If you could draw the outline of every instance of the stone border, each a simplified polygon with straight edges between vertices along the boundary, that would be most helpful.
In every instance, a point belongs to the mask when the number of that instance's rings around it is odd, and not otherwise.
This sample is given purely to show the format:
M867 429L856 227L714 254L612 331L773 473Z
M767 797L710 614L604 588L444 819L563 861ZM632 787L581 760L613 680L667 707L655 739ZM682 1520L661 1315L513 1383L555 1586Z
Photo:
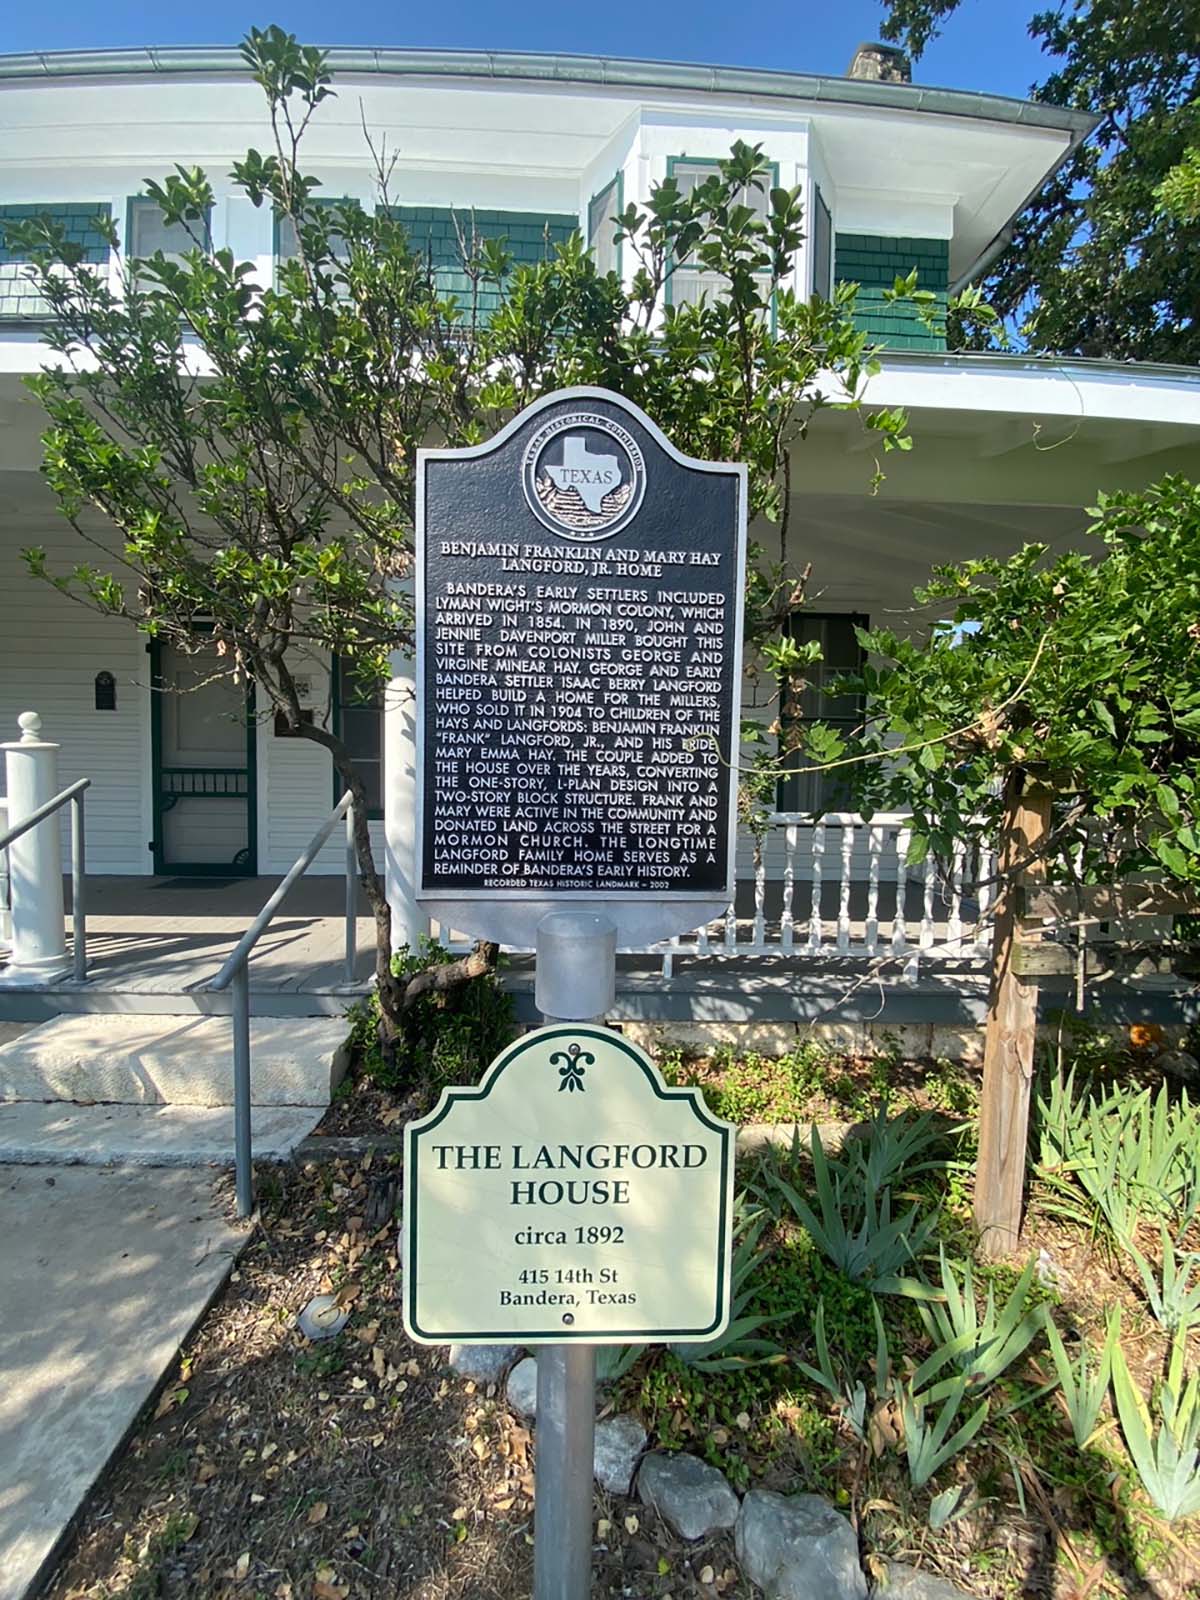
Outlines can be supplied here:
M691 1543L732 1529L736 1560L744 1577L761 1587L768 1600L868 1600L872 1594L891 1600L974 1600L970 1595L941 1578L891 1560L884 1563L885 1578L870 1588L860 1560L857 1537L848 1518L822 1496L804 1493L788 1495L753 1488L740 1498L722 1471L693 1455L646 1449L647 1433L634 1417L619 1414L596 1424L594 1479L608 1492L626 1497L636 1494L641 1503L656 1511L678 1536ZM448 1365L464 1378L503 1390L506 1403L531 1428L536 1423L536 1358L517 1346L459 1346L449 1346ZM769 1135L781 1130L768 1129L762 1142L780 1142Z

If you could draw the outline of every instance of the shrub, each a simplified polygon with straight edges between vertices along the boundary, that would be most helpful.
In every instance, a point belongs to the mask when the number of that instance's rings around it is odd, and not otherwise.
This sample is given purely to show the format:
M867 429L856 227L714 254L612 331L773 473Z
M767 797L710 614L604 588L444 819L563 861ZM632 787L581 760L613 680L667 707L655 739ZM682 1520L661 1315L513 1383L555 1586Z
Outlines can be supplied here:
M493 1059L516 1035L511 997L500 988L494 972L442 992L428 991L405 1011L392 1063L386 1062L378 1045L379 1001L374 993L351 1009L352 1028L351 1039L361 1076L383 1088L418 1088L432 1098L450 1083L474 1083ZM402 946L392 955L392 971L403 980L429 966L449 963L457 958L437 942L425 938L416 947Z

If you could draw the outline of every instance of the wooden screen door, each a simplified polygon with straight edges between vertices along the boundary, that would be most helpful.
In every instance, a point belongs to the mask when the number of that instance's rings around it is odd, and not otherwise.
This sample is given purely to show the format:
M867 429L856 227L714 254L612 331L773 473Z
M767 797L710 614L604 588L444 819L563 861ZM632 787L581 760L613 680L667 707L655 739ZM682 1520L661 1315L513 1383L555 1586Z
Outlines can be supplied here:
M221 673L224 665L213 647L187 655L168 643L152 647L155 810L154 862L156 872L207 875L253 875L256 870L253 694Z

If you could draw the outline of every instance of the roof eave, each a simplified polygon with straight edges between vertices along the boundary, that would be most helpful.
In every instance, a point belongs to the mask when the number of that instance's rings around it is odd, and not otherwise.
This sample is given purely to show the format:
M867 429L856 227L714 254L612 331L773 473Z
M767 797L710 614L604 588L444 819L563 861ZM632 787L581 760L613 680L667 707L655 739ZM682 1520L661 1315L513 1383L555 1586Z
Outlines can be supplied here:
M335 72L403 77L448 77L766 97L953 116L1072 134L1072 148L1094 128L1097 120L1088 113L1012 98L968 91L751 68L563 54L493 51L334 47L325 52ZM237 46L171 46L128 49L88 50L0 55L0 81L182 74L247 76L250 70Z

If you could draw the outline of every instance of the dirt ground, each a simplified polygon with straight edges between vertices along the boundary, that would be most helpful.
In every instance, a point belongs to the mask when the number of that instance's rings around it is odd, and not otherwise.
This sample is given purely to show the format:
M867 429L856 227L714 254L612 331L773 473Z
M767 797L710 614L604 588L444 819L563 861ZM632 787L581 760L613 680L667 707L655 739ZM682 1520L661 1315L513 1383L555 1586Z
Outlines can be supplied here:
M401 1327L394 1225L364 1233L364 1202L373 1164L369 1159L258 1172L264 1222L221 1302L210 1313L163 1392L94 1498L49 1594L56 1600L197 1600L382 1600L518 1600L532 1591L532 1439L494 1392L465 1381L447 1367L444 1351L411 1346ZM683 1547L652 1512L630 1502L612 1503L598 1491L594 1595L618 1597L750 1596L735 1575L729 1538ZM351 1322L338 1339L311 1345L293 1327L295 1316L314 1294L333 1291L351 1308Z
M262 1220L223 1299L214 1307L88 1508L48 1595L61 1600L526 1600L532 1585L533 1440L500 1397L449 1370L445 1350L412 1346L402 1330L395 1221L369 1229L372 1204L399 1173L398 1135L418 1105L362 1084L333 1106L309 1148L323 1157L257 1173ZM1100 1450L1081 1471L1056 1395L1041 1407L1016 1411L1002 1436L1008 1444L956 1460L954 1471L976 1495L972 1510L934 1536L906 1484L902 1448L872 1462L839 1437L818 1477L805 1480L803 1428L813 1417L812 1398L778 1412L775 1436L798 1427L795 1449L755 1458L750 1444L741 1453L752 1480L784 1490L812 1488L837 1500L858 1528L869 1571L884 1553L938 1572L979 1597L1053 1596L1053 1600L1192 1600L1200 1595L1197 1529L1147 1524L1145 1504L1120 1486L1125 1473ZM737 1575L730 1536L686 1546L647 1508L596 1494L593 1596L598 1600L746 1600L759 1592ZM1124 1264L1045 1208L1034 1195L1024 1240L1052 1281L1063 1335L1101 1343L1107 1307L1122 1304L1125 1351L1145 1389L1163 1365L1163 1337L1146 1312ZM295 1328L297 1313L318 1293L335 1293L351 1314L338 1338L312 1345ZM672 1421L686 1448L702 1450L711 1421L677 1412ZM366 1156L346 1152L369 1129L382 1148ZM811 1361L808 1324L784 1340Z

